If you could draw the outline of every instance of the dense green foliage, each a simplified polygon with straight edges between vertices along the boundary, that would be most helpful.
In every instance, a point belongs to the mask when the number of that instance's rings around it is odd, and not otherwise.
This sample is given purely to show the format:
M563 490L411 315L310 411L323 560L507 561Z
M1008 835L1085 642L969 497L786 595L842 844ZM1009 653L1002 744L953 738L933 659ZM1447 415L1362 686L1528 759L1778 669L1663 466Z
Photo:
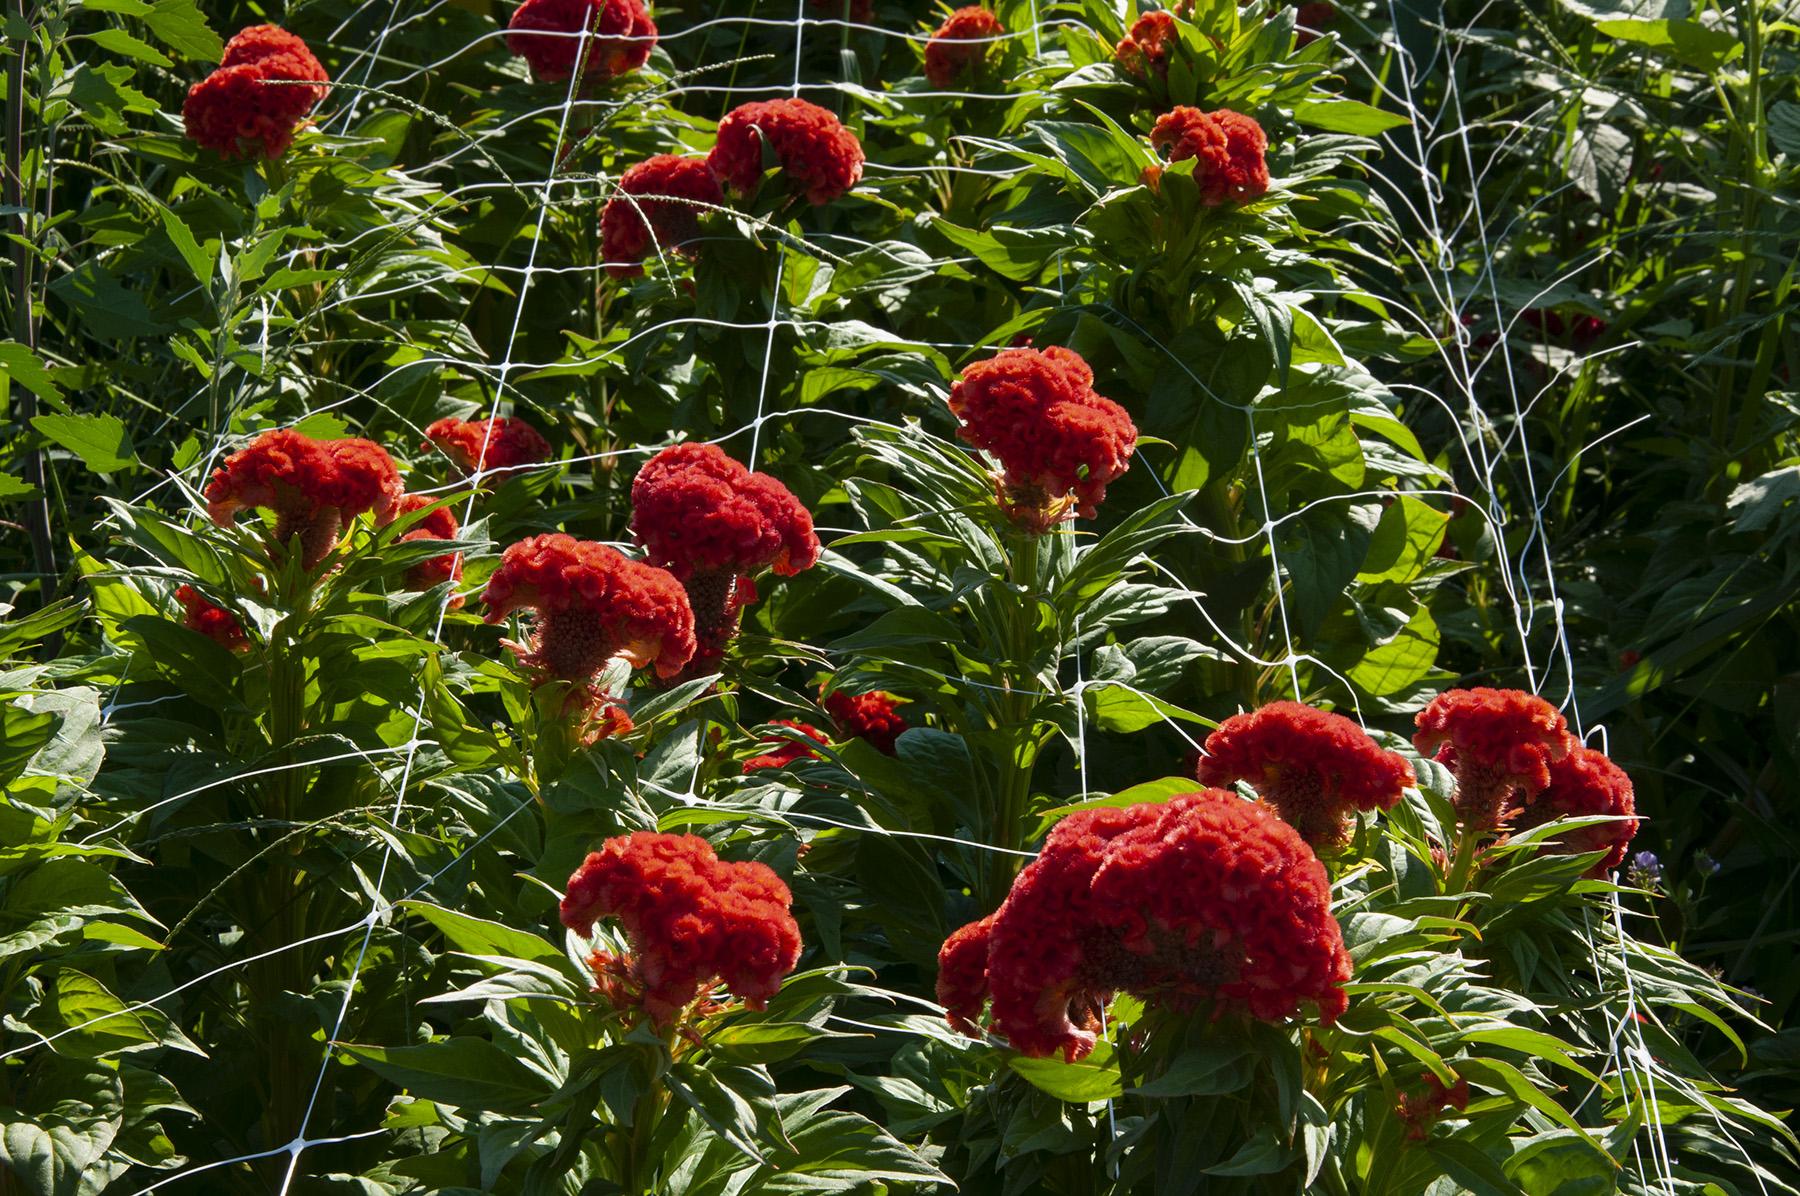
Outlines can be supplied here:
M1771 3L1343 6L1313 39L1283 4L1198 0L1165 77L1136 80L1112 59L1138 8L1006 0L987 68L955 89L925 82L920 48L940 17L884 0L865 23L847 5L656 7L661 41L647 66L586 92L531 79L502 39L509 5L310 2L280 12L183 0L28 0L6 21L8 273L1 334L0 621L0 1193L257 1192L755 1193L808 1191L1506 1193L1795 1192L1800 1177L1785 1113L1800 1096L1800 832L1800 333L1793 328L1800 129L1794 18ZM1328 864L1354 977L1335 1025L1189 1016L1122 996L1093 1055L1034 1059L950 1028L933 996L945 936L992 909L1058 816L1191 791L1195 748L1220 718L1290 696L1350 714L1414 762L1420 784ZM818 568L767 578L719 677L630 689L632 732L581 749L476 600L507 544L544 531L628 544L631 478L654 450L704 439L782 480L811 509L826 549ZM767 1011L729 1004L668 1035L595 999L585 946L556 923L570 871L606 837L641 829L694 832L787 880L807 950ZM1634 777L1645 857L1607 881L1537 831L1458 859L1449 773L1405 746L1416 710L1460 683L1541 691ZM1075 348L1140 430L1138 453L1097 514L1035 540L1008 524L944 400L963 367L1020 342ZM776 187L704 214L698 255L653 255L639 279L603 271L599 215L625 169L656 152L703 154L736 104L795 92L838 112L869 160L853 194L815 208ZM272 427L377 440L401 462L409 490L454 500L467 606L406 576L445 545L359 522L330 568L306 572L256 530L209 523L201 490L221 459ZM238 28L270 19L305 37L332 72L333 93L285 156L234 163L183 138L180 100ZM1250 112L1268 133L1272 188L1257 201L1212 207L1146 137L1172 103ZM784 769L744 772L744 759L793 738L774 719L829 726L820 687L897 694L910 729L890 755L850 738ZM471 489L423 436L434 419L517 413L554 445L553 461ZM250 639L238 653L182 625L180 585L231 609ZM1470 1083L1469 1105L1419 1128L1400 1115L1433 1078Z

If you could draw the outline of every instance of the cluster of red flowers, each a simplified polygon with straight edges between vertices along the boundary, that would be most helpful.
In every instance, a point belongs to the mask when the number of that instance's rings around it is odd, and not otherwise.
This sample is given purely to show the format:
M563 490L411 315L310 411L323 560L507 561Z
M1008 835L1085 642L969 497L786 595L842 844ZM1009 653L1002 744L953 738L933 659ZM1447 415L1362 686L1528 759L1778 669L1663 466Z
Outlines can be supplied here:
M948 405L960 422L959 434L973 446L996 457L1004 469L996 490L1008 517L1026 531L1041 532L1076 513L1092 518L1108 487L1128 470L1137 432L1125 409L1094 392L1092 370L1078 354L1060 346L1041 351L1029 348L1006 349L989 360L969 365L953 385Z
M1312 1001L1327 1024L1344 1012L1351 965L1330 907L1330 887L1324 868L1295 831L1264 808L1213 788L1163 803L1078 812L1058 823L1035 860L1022 871L999 911L951 936L941 951L938 995L954 1026L971 1033L984 1003L992 1001L992 1026L1023 1054L1077 1059L1093 1048L1101 1010L1115 992L1124 991L1181 1010L1210 1002L1214 1017L1237 1011L1268 1021L1287 1018Z
M1224 109L1209 113L1187 106L1178 106L1157 119L1150 137L1152 147L1167 151L1168 162L1195 159L1194 177L1204 203L1214 206L1230 201L1244 203L1266 194L1270 180L1266 161L1267 139L1259 123L1250 116Z
M659 676L673 676L685 666L695 651L693 615L680 583L665 570L631 560L609 546L558 533L530 537L507 547L483 594L487 622L496 623L518 609L531 609L536 617L528 645L510 645L525 666L549 678L586 684L613 658L625 658L635 669L653 665Z
M707 842L699 836L640 832L609 839L571 875L559 912L564 926L587 935L600 918L615 918L623 927L631 948L623 958L600 950L591 957L597 988L618 1008L641 1008L660 1029L667 1026L721 982L752 1008L763 1008L798 961L802 945L787 886L766 864L721 861Z
M716 142L706 162L721 183L744 197L755 195L762 180L765 145L779 163L790 189L819 206L845 194L861 179L864 157L860 142L829 110L796 98L745 103L727 114L718 126Z
M741 609L757 599L752 575L766 567L781 575L793 575L816 564L821 550L808 510L784 485L770 475L752 472L714 445L689 443L665 448L643 466L633 483L631 529L652 563L667 568L685 585L694 614L702 659L718 658L737 631Z
M523 0L509 20L508 50L526 60L536 81L568 81L581 63L583 82L604 80L635 70L647 61L656 43L657 29L641 0Z
M211 602L190 586L184 584L175 589L174 598L183 607L184 615L183 622L186 627L208 637L231 651L248 650L250 643L241 623L235 614Z
M1423 755L1432 756L1452 770L1457 786L1455 805L1465 828L1473 832L1511 827L1521 829L1566 816L1613 815L1622 820L1582 828L1561 837L1554 848L1567 854L1607 849L1608 853L1590 873L1596 877L1619 865L1637 828L1633 790L1628 776L1604 754L1582 746L1569 732L1566 721L1553 705L1527 692L1479 688L1441 693L1416 717L1415 745Z
M769 750L744 762L743 769L745 773L766 769L787 767L801 760L819 758L811 746L799 739L778 733L763 735L759 742L773 746ZM791 720L775 720L771 725L788 728L821 746L829 746L830 741L824 733L809 724Z
M1156 10L1141 14L1115 48L1114 59L1123 69L1140 78L1147 78L1152 71L1160 76L1167 76L1169 57L1173 47L1179 44L1179 30L1174 16L1168 11Z
M1416 778L1406 758L1380 748L1353 720L1295 702L1279 701L1226 719L1206 740L1197 778L1207 784L1221 786L1243 780L1315 849L1339 847L1348 839L1356 811L1393 808Z
M691 244L699 233L699 212L724 202L718 182L704 160L660 153L627 169L620 180L617 193L604 207L601 218L602 254L608 273L615 277L634 277L644 273L640 263L654 248L692 255L697 251Z
M978 70L985 61L992 41L1005 33L1004 26L993 12L977 4L956 9L939 27L927 42L924 53L924 69L928 81L936 87L946 87L971 68Z
M461 553L447 553L422 560L410 568L406 576L408 586L415 590L425 590L444 582L460 580L462 574ZM456 539L460 531L459 521L447 505L433 510L399 537L400 542L409 542ZM402 497L398 513L404 515L424 510L438 500L425 495L407 494ZM454 595L450 604L451 609L461 608L463 602L461 595Z
M272 159L284 153L313 108L327 96L329 76L303 40L272 24L245 28L227 43L220 66L188 90L182 111L187 136L204 148L212 149L228 159L261 155Z
M551 447L542 435L528 423L516 417L498 416L490 419L470 421L449 417L437 420L426 429L426 442L422 447L441 451L467 473L518 468L542 462L550 457Z
M1428 1073L1425 1078L1425 1090L1420 1094L1402 1093L1397 1099L1396 1114L1406 1127L1405 1136L1409 1141L1424 1141L1429 1135L1431 1125L1441 1116L1447 1107L1462 1111L1466 1109L1470 1098L1469 1084L1466 1078L1458 1077L1454 1085L1447 1088L1435 1074Z
M320 441L289 429L267 432L228 459L214 473L205 491L210 518L221 526L230 526L239 510L267 507L277 514L274 542L286 546L298 536L304 567L314 568L336 547L345 523L369 511L380 525L392 520L404 489L394 462L381 447L363 438Z
M894 756L898 737L908 729L908 724L898 712L897 705L892 695L878 691L854 694L839 690L824 697L824 707L844 736L864 740L883 753Z

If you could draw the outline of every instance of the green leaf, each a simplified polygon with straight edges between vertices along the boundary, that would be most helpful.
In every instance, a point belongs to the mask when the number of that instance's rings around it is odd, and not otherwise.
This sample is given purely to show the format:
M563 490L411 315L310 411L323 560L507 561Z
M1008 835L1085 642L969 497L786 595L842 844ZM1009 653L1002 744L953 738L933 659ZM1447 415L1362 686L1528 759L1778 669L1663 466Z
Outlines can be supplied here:
M136 465L135 452L123 423L111 414L51 414L34 417L32 423L35 429L53 443L76 454L91 472L103 474L119 472Z
M1327 131L1364 136L1373 136L1411 123L1407 116L1379 109L1358 101L1332 98L1304 100L1295 105L1293 115L1299 123Z
M120 1132L125 1111L123 1086L117 1073L108 1067L52 1056L38 1067L34 1082L21 1091L22 1109L0 1107L0 1170L9 1171L35 1196L78 1196L86 1190L84 1174L107 1153Z
M340 1048L362 1064L416 1096L444 1105L471 1110L523 1113L552 1094L547 1081L507 1051L484 1038L458 1036L422 1045L390 1047L345 1043Z
M159 206L159 215L172 243L198 281L204 286L210 283L214 265L214 256L199 245L187 224L168 206Z
M1203 1039L1183 1049L1155 1079L1131 1090L1134 1094L1156 1098L1192 1096L1216 1096L1244 1090L1251 1080L1253 1052L1248 1045Z
M400 907L410 910L435 925L455 947L472 955L505 956L536 962L563 961L564 955L559 947L533 934L491 921L417 900L401 901Z
M779 1149L770 1158L773 1173L755 1183L755 1193L770 1193L862 1190L881 1181L902 1184L951 1184L947 1177L877 1124L853 1112L821 1109L820 1105L849 1090L845 1088L777 1096L775 1105L793 1150Z
M1083 699L1090 717L1104 730L1123 733L1132 733L1169 721L1179 721L1210 727L1214 724L1202 716L1167 701L1117 683L1091 683L1083 692Z
M967 229L939 218L932 226L957 246L973 254L986 266L1006 278L1021 282L1037 278L1057 256L1076 244L1074 232L1066 226L1033 229L993 226L986 230Z
M157 66L165 67L173 65L173 61L154 47L121 29L109 28L85 35L92 41L106 49Z
M61 398L63 392L39 357L26 345L9 340L0 342L0 375L27 388L41 398L54 401Z
M1292 1150L1282 1145L1272 1128L1263 1128L1248 1140L1226 1161L1203 1168L1206 1174L1217 1176L1251 1176L1272 1174L1285 1168L1292 1160Z
M1123 1084L1112 1046L1104 1041L1097 1044L1093 1052L1078 1062L1068 1063L1059 1057L1033 1058L1014 1056L1007 1060L1009 1067L1038 1089L1062 1101L1083 1104L1115 1098L1123 1094Z
M1348 678L1370 695L1380 697L1399 692L1425 678L1435 664L1439 640L1439 629L1428 609L1421 604L1415 611L1400 632L1387 642L1374 647L1346 670Z
M1183 794L1197 792L1202 786L1191 777L1166 777L1136 785L1108 796L1057 807L1043 812L1045 818L1054 818L1081 810L1100 808L1123 808L1142 803L1161 803Z
M218 62L223 55L223 41L210 27L195 0L156 0L151 12L143 18L151 30L161 41L185 56L207 62Z
M1665 52L1679 61L1698 70L1714 72L1741 54L1743 48L1736 37L1725 30L1710 28L1692 20L1678 19L1645 20L1624 19L1598 21L1595 26L1598 31L1618 40Z
M1356 579L1368 583L1413 581L1425 570L1442 544L1449 517L1412 496L1401 496L1385 509L1370 538L1366 553Z

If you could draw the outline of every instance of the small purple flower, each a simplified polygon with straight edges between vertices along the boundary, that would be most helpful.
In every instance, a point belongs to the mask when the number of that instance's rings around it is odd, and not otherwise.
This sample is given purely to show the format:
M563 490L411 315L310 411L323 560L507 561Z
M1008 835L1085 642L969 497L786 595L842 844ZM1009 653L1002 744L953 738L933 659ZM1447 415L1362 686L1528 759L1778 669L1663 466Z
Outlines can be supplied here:
M1706 851L1702 849L1697 851L1694 856L1694 865L1701 875L1707 879L1717 875L1721 869L1721 864Z
M1662 867L1659 859L1653 851L1643 850L1632 855L1628 871L1628 878L1633 885L1640 888L1653 888L1660 884L1662 877Z

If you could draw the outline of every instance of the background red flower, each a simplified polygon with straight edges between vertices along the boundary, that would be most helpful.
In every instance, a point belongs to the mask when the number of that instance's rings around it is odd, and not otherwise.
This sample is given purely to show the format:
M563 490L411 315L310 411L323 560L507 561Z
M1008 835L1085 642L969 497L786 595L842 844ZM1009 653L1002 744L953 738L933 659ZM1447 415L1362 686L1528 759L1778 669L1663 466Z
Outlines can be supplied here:
M746 103L727 114L718 127L715 145L708 157L708 165L721 183L743 196L755 195L763 175L763 150L765 142L779 163L789 189L806 197L812 204L824 204L847 193L861 179L864 157L858 138L841 124L833 112L798 98Z

